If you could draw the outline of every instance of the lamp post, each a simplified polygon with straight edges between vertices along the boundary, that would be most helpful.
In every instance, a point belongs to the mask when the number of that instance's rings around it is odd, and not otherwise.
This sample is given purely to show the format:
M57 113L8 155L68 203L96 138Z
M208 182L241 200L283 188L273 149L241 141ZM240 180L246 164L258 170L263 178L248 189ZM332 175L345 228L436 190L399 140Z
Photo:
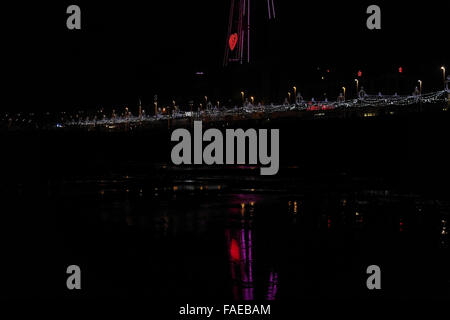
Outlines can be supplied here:
M242 103L246 102L244 101L245 95L244 91L241 91L241 93Z
M419 84L419 95L420 97L422 93L422 81L420 80L418 80ZM420 102L418 107L419 109L419 113L422 109L422 101L421 96L420 98Z
M446 68L443 66L441 66L441 69L443 73L443 77L444 87L445 85L445 78Z
M254 97L252 96L250 97L252 105L254 105Z
M193 100L191 100L189 101L190 113L190 123L192 127L193 121L193 107L194 103Z
M342 87L343 91L344 98L344 102L346 100L345 96L346 98L346 88L344 87Z
M294 100L296 98L297 94L297 90L296 86L293 87L294 93Z
M354 79L356 83L356 91L358 97L359 84L359 80L358 79Z
M288 100L289 104L291 100L291 94L292 93L288 92Z

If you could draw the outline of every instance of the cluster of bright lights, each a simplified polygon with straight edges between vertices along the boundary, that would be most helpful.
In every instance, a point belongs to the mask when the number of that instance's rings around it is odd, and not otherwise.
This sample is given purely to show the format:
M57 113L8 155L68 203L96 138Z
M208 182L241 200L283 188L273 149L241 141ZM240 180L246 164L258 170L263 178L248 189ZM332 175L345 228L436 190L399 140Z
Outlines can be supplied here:
M296 104L268 105L258 105L256 106L251 103L246 104L243 108L233 107L235 108L219 108L215 107L211 109L198 112L186 112L182 111L176 112L171 115L165 115L150 116L146 115L138 116L120 116L112 118L94 119L78 120L66 122L65 125L70 126L91 126L95 125L112 126L119 124L149 122L173 119L188 119L194 116L207 116L211 118L222 118L228 116L259 113L262 112L269 114L274 112L295 111L312 111L370 107L407 106L417 104L427 104L445 102L448 100L446 90L436 92L418 95L367 95L363 98L343 101L302 101Z

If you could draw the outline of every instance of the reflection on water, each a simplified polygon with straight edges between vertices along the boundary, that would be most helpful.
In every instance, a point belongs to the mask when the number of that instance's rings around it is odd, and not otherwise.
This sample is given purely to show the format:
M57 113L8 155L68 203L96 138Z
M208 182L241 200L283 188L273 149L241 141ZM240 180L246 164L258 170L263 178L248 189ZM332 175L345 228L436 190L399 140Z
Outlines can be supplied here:
M442 226L441 237L441 244L442 248L448 248L448 233L447 218L445 217L444 216L441 222Z
M246 199L248 202L242 202L240 208L240 219L236 223L233 228L226 228L225 235L229 255L230 273L232 284L233 299L238 300L255 300L255 290L258 290L254 282L254 270L256 262L253 258L254 256L254 248L252 238L252 224L255 211L255 197L251 195L247 197L242 194L234 196L240 200ZM268 300L275 300L277 295L278 274L274 270L272 265L267 268L263 268L262 273L267 279L263 281L264 287L261 286L259 295L264 297ZM232 215L234 212L233 207L229 211Z
M72 181L65 181L62 188L54 194L62 214L61 221L69 231L65 237L65 247L76 257L82 257L93 264L103 260L112 261L128 273L116 292L138 292L162 297L227 298L236 300L277 299L303 297L351 297L369 295L365 287L365 268L371 264L379 265L385 274L383 278L386 284L383 293L390 297L415 297L426 296L449 297L450 289L448 230L449 202L423 198L418 195L388 189L384 186L376 188L363 188L349 181L338 186L324 188L314 183L308 184L298 178L273 182L268 186L253 179L234 180L229 176L201 177L188 174L158 181L129 176ZM99 284L94 294L102 294L104 289Z
M233 232L227 228L226 233L226 237L229 248L230 260L230 273L233 284L233 295L235 300L243 299L244 300L254 300L254 289L252 265L253 265L252 254L251 230L247 230L243 227L242 229Z

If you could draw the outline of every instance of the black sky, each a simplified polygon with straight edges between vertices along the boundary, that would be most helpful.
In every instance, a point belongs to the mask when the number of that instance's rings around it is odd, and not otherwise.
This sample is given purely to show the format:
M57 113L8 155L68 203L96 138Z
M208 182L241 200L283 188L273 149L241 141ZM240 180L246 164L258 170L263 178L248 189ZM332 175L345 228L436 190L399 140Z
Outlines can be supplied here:
M420 77L429 88L439 85L439 65L448 64L448 27L449 5L447 1L426 2L398 1L394 4L387 2L376 2L382 8L382 30L370 31L365 27L367 6L374 3L366 1L356 4L346 1L316 2L277 0L277 21L269 25L264 1L254 0L253 19L252 65L241 70L222 67L227 25L229 2L224 0L172 1L77 1L53 3L21 3L6 7L3 11L2 24L2 36L4 45L3 74L6 96L4 100L6 109L57 110L133 104L140 98L146 103L150 103L154 94L158 93L161 100L185 100L203 94L219 99L231 96L244 86L256 95L264 95L264 86L261 82L262 75L272 69L270 82L281 93L294 84L305 89L306 94L317 94L325 89L321 87L319 76L323 69L331 69L330 87L353 80L356 70L362 69L367 77L379 78L394 72L399 65L404 66L406 75L413 79ZM66 27L66 7L71 4L78 4L82 11L82 31L69 31ZM207 74L203 80L195 76L197 70Z

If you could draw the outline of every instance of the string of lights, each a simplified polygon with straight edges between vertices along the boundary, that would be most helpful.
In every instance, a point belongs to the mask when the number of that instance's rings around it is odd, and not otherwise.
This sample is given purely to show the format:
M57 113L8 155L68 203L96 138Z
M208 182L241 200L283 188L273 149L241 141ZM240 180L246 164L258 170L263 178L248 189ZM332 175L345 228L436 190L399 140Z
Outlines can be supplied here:
M93 118L70 120L59 126L81 126L110 125L132 123L151 122L172 119L189 119L193 117L200 117L204 116L217 119L232 115L250 115L262 112L268 114L276 112L297 111L340 110L373 107L406 106L421 104L444 103L448 101L447 93L446 89L441 91L418 95L366 95L362 98L343 101L302 101L296 104L266 105L256 105L248 103L241 108L235 107L230 108L222 107L223 108L214 107L196 112L191 112L177 111L170 114L159 114L155 116L143 115L137 116L131 115L112 117L105 116L101 119Z

